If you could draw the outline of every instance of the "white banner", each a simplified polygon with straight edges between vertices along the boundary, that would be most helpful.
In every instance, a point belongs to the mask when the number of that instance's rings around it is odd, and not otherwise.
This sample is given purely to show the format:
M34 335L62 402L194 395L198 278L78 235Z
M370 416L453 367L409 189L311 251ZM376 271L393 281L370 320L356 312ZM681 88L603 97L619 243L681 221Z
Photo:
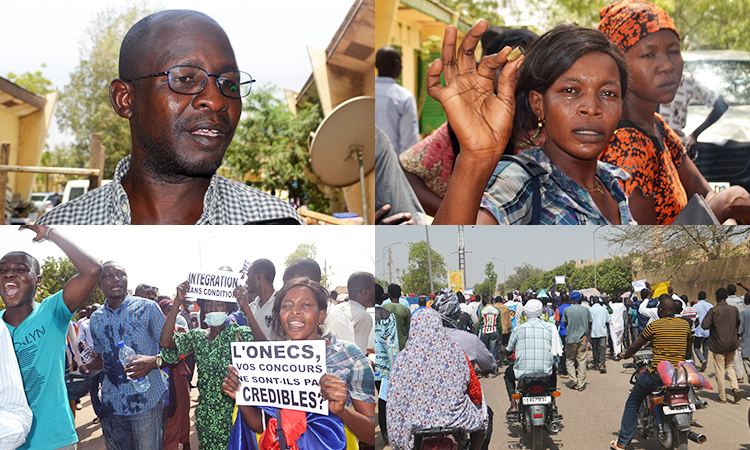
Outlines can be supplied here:
M190 285L190 290L187 295L189 297L217 301L235 302L234 289L238 286L240 278L242 274L224 271L209 272L199 271L188 273L187 280Z
M555 283L558 284L565 284L565 276L555 276Z
M324 340L308 340L304 341L269 342L248 342L232 343L232 364L239 372L241 386L236 399L238 405L266 406L311 412L328 416L328 402L320 396L319 380L326 372L326 345Z
M640 294L641 290L646 288L646 279L635 281L631 283L634 289L635 294L639 296L640 298Z

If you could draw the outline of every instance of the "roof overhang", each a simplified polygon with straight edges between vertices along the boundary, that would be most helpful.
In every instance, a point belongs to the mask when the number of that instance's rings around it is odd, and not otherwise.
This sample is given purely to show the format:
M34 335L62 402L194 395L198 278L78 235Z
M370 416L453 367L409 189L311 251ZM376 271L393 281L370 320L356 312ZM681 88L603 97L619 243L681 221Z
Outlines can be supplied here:
M28 91L4 78L0 77L0 110L6 111L19 117L23 117L36 112L44 110L47 100Z

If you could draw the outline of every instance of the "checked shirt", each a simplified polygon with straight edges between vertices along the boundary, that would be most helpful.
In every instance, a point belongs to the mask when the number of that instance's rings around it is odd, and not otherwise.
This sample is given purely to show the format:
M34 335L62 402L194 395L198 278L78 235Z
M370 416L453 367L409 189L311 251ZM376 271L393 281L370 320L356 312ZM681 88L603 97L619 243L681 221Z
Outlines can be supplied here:
M241 225L251 223L291 219L303 225L303 220L292 206L277 198L241 183L214 174L204 197L203 212L196 225ZM67 203L59 205L39 219L36 223L48 225L131 225L131 212L128 198L121 181L130 167L130 154L119 162L116 168L112 183L93 190Z

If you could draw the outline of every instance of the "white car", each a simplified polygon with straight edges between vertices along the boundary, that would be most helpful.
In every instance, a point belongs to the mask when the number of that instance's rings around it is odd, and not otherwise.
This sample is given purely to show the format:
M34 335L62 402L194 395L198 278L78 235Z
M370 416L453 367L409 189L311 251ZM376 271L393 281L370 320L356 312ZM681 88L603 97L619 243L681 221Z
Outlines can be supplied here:
M744 51L724 50L683 52L684 70L693 74L697 81L712 90L719 92L729 107L719 120L700 134L698 141L698 154L695 164L709 182L727 182L733 185L741 185L750 191L750 53ZM712 105L689 104L687 122L684 130L687 135L701 124L712 110Z

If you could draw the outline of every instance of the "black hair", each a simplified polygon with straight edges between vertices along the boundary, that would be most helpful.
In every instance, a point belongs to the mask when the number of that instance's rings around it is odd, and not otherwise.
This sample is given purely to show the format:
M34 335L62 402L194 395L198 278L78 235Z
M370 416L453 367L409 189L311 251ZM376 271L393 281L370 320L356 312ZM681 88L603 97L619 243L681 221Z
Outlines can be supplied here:
M728 294L727 289L723 288L718 288L715 294L716 298L717 301L722 300L726 300L728 296Z
M729 296L730 295L735 295L736 291L736 286L733 284L729 284L726 289Z
M301 286L310 289L315 296L318 307L320 311L327 311L328 303L328 291L318 283L305 277L300 277L288 281L277 294L272 310L272 317L271 330L278 336L286 337L286 333L281 323L280 313L281 305L288 291L295 287ZM323 330L319 327L319 333L322 334Z
M301 257L295 259L289 264L284 273L282 278L285 283L295 278L305 277L319 283L322 279L320 266L316 261L308 257Z
M39 263L37 259L31 255L25 252L21 251L14 251L8 253L4 256L2 257L4 258L9 255L16 254L21 254L26 256L31 259L31 263L32 265L31 270L35 273L37 277L41 275L41 268Z
M359 297L359 293L363 290L371 286L372 283L374 283L374 277L371 273L365 272L356 272L351 274L347 282L347 286L350 300L352 300Z
M641 290L641 298L642 300L646 300L650 295L650 290L645 288Z
M707 297L707 295L705 291L700 291L697 296L698 300L705 300Z
M532 90L544 94L557 79L574 65L576 61L585 55L594 52L600 52L612 57L620 71L621 99L624 99L627 90L628 80L627 61L621 51L600 31L563 22L559 24L533 42L527 50L517 78L515 93L516 107L514 119L512 141L532 144L531 139L538 131L538 119L529 102L529 95Z
M398 284L392 283L387 287L388 295L392 298L398 298L401 296L402 292L401 288Z
M253 272L262 275L265 279L271 283L274 281L276 272L275 271L275 267L271 261L267 259L258 259L252 263L249 269L249 272Z
M383 300L384 300L385 293L383 288L380 284L376 283L375 286L375 304L377 305L381 305Z
M418 298L418 305L421 307L426 307L427 301L426 297L422 296Z

